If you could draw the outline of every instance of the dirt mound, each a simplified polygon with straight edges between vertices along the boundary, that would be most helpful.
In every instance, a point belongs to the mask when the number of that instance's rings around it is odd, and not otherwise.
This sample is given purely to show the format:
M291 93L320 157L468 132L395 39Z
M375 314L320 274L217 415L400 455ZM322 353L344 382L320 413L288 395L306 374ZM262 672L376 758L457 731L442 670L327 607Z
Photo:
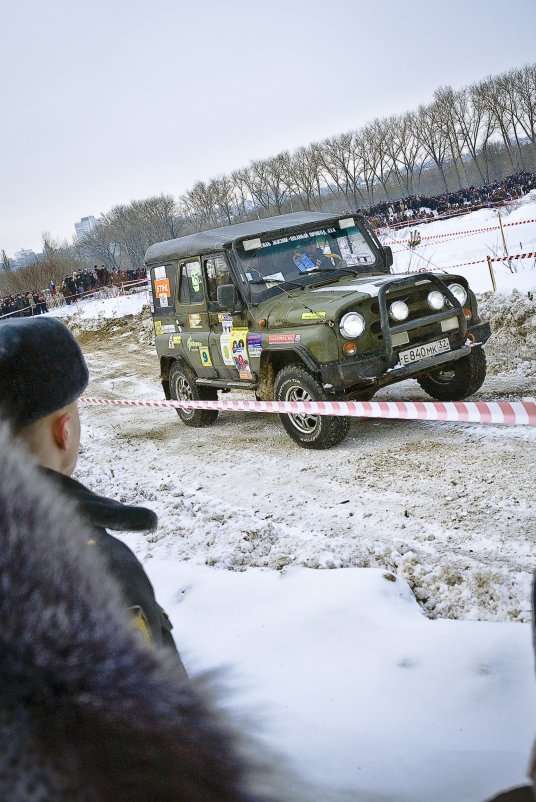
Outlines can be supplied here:
M110 342L117 337L132 334L133 338L141 344L154 345L154 329L149 308L144 306L140 314L131 314L121 317L107 318L103 317L95 318L84 318L75 314L64 321L83 347L90 347L100 342Z

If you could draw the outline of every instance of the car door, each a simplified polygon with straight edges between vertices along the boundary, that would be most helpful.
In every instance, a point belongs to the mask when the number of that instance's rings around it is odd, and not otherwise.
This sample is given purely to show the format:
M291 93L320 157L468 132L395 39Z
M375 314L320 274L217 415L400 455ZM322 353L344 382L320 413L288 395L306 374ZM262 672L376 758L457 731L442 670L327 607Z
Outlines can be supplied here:
M181 260L178 265L178 272L176 308L176 322L181 338L181 354L199 378L217 378L219 374L212 362L209 345L209 338L210 324L202 272L201 262L198 257L186 260Z
M217 287L226 284L236 284L224 253L220 253L203 258L204 275L207 289L210 331L209 343L212 360L221 376L229 380L246 382L252 382L256 378L252 371L247 346L248 325L247 320L247 308L233 312L221 310L217 300Z

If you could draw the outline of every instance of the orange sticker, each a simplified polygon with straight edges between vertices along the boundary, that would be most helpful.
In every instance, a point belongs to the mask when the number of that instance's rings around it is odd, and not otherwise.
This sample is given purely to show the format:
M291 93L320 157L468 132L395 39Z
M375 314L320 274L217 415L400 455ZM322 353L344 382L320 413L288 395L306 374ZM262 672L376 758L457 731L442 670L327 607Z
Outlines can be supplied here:
M170 282L168 278L164 279L155 280L155 294L158 296L163 295L170 296L171 294Z

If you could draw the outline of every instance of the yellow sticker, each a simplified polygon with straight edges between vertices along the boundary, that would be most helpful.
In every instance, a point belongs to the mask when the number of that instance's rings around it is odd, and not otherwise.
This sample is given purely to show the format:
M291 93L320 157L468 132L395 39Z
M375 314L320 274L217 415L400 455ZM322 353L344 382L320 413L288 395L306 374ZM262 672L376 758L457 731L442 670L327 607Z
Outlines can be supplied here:
M182 339L181 335L173 335L172 338L174 345L179 345L182 343Z
M154 320L155 333L158 335L162 334L162 322L159 320Z
M247 340L248 328L234 328L231 330L230 343L231 351L234 352L238 348L245 348L247 352Z
M309 311L311 312L306 312L302 313L302 320L324 320L326 317L326 312L322 311L316 312Z
M200 347L199 350L202 365L208 367L212 367L212 364L210 356L209 349L205 347Z
M188 316L188 321L190 329L191 328L201 328L202 324L201 317L199 314L193 314Z

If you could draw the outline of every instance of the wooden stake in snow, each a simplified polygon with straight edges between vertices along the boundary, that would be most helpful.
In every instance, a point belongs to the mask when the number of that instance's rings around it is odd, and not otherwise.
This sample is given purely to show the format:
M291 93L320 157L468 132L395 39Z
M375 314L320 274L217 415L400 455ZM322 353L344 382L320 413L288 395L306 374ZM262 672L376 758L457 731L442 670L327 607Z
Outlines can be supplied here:
M495 293L497 289L495 277L494 274L491 257L487 254L487 259L493 290Z

